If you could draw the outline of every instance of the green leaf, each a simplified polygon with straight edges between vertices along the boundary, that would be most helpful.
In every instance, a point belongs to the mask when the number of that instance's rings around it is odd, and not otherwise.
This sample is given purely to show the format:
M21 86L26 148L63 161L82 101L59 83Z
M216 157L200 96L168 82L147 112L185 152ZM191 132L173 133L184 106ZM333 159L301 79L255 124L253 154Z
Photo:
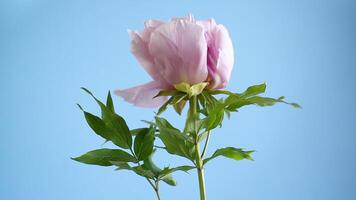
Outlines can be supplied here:
M87 88L81 87L81 89L90 95L97 103L100 107L101 108L102 118L104 120L106 119L108 114L111 113L109 109L104 105L106 104L104 104L91 93L93 92L90 92Z
M78 105L83 112L86 120L90 128L98 135L102 137L108 141L111 141L115 144L119 146L121 145L122 147L122 142L123 138L118 134L110 127L100 118L88 112L86 112L78 103Z
M225 90L210 90L209 93L213 95L224 94L225 95L229 95L234 94L232 92Z
M207 116L204 120L203 118L203 127L205 127L206 131L212 130L213 129L220 125L221 125L222 122L224 118L225 105L222 103L218 101L216 102L215 102L209 106L206 107L207 111Z
M255 151L244 151L240 148L228 147L224 148L223 148L216 150L212 156L208 158L204 159L204 164L205 164L211 160L219 156L222 156L236 160L240 160L244 159L253 160L250 154L254 152Z
M104 122L98 117L90 113L85 111L79 104L77 104L79 108L83 111L84 116L90 128L97 134L107 140L110 140L111 135L110 131L106 126Z
M111 117L107 119L106 124L114 130L116 134L120 136L120 141L117 141L117 145L123 148L128 149L132 146L132 138L131 133L124 119L120 116L114 113L114 114L110 116Z
M266 88L266 84L264 82L263 84L255 85L251 86L246 89L246 91L241 94L241 97L246 97L244 98L254 96L265 92Z
M161 114L166 110L168 106L172 101L174 97L172 97L168 99L158 110L157 115L160 115Z
M143 133L149 130L149 128L136 128L138 129L134 129L130 130L132 136L135 136L141 133Z
M166 149L168 153L178 155L187 158L191 160L194 160L195 150L194 145L192 141L190 137L189 139L187 135L181 133L178 129L174 128L168 121L162 118L156 117L156 123L159 129L159 137L165 145Z
M151 128L144 132L144 131L141 132L137 135L136 135L134 143L134 151L139 161L146 159L153 152L153 148L155 136L155 129L156 128L152 127Z
M179 171L188 172L188 171L193 169L197 167L191 166L184 165L186 166L182 166L171 168L167 167L162 170L159 175L159 178L165 177L165 176L173 173L177 171Z
M106 166L110 166L113 165L112 162L137 162L137 160L131 155L126 152L119 149L107 149L103 148L105 149L100 149L91 151L79 157L73 158L72 159L82 163L94 165Z
M179 91L175 90L162 90L153 98L161 96L174 96L180 93Z
M171 186L176 186L177 184L176 180L175 180L171 174L169 174L165 176L160 179L165 182L167 184Z
M173 105L175 111L176 111L180 116L185 106L187 101L185 100L183 100Z
M297 108L301 108L298 104L294 103L289 103L283 100L284 98L285 97L281 97L277 99L266 97L255 96L245 99L236 98L235 101L230 101L230 103L226 105L226 109L230 111L236 111L237 109L247 105L255 105L263 107L266 106L272 106L276 104L277 103L282 103L290 105L293 107Z
M244 92L240 94L234 93L230 94L226 99L224 103L225 105L226 110L231 111L236 111L240 108L247 105L267 106L271 106L276 104L277 103L284 103L296 108L302 108L296 103L291 103L284 101L284 97L283 96L276 99L267 97L255 96L257 95L265 92L266 86L265 82L263 84L251 86Z
M154 174L157 179L159 175L162 170L154 163L152 158L155 152L155 149L149 156L149 157L144 160L142 167L145 169L149 170Z
M177 171L181 171L188 172L190 170L196 168L193 166L178 166L180 167L170 168L168 167L163 169L160 173L158 178L162 180L168 184L168 185L175 186L177 185L176 181L173 178L172 173L176 172Z
M125 149L127 149L131 148L132 144L132 137L129 129L124 119L123 118L112 111L113 108L110 109L93 95L88 89L84 88L81 88L93 97L96 102L97 102L101 109L102 115L102 119L106 126L111 131L113 136L112 136L110 140L116 145ZM110 105L110 99L109 101L109 107ZM107 95L110 96L112 95Z
M110 91L108 93L106 105L109 110L114 113L115 113L115 111L114 107L113 102Z
M129 164L120 162L113 162L111 163L117 166L117 169L115 170L130 170L134 172L138 175L146 178L153 179L155 178L155 176L152 172L152 171L145 169L141 166L131 167Z

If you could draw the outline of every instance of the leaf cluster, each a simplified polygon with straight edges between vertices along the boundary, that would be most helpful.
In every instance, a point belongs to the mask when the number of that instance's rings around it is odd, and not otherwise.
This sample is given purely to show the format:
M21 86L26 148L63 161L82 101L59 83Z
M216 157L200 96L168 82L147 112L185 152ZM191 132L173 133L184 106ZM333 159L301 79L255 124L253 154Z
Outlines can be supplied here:
M162 180L163 181L170 185L175 186L176 182L170 174L177 171L188 171L195 167L187 166L183 166L172 168L167 167L162 169L155 165L152 158L155 150L154 144L156 131L157 127L152 125L148 127L139 128L130 130L124 118L116 113L115 110L110 92L108 93L106 102L105 104L98 99L86 88L81 88L87 93L96 101L99 106L101 111L101 115L100 117L86 111L78 103L78 107L82 110L87 123L93 131L107 142L111 142L118 147L114 149L103 148L90 151L78 157L72 158L74 160L86 164L104 166L117 166L116 170L129 170L134 172L134 173L147 179L154 188L157 187L152 182L157 183Z

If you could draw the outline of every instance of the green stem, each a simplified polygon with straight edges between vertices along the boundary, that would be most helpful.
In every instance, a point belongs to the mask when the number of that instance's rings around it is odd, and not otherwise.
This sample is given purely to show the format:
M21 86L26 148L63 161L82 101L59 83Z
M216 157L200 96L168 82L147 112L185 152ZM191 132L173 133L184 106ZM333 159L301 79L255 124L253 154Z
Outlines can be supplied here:
M198 177L200 193L200 200L206 200L206 196L205 181L204 175L203 162L202 158L200 154L200 148L198 138L198 131L196 127L197 127L197 123L199 119L199 115L197 111L197 98L196 96L192 96L189 102L190 104L190 106L188 116L188 121L190 117L191 118L195 121L194 126L196 136L195 134L196 161L196 164Z
M201 157L203 160L206 152L210 137L210 129L207 133L207 137L205 141L205 142L201 156Z
M157 180L155 183L156 187L155 185L156 190L155 188L156 195L158 200L162 200L161 199L159 191L159 183Z
M151 186L155 192L158 200L161 200L159 190L159 180L156 180L154 185L149 178L146 178L146 179ZM134 157L138 160L137 156L136 155L132 149L131 147L130 149L129 149L132 154L133 156L134 154ZM141 166L140 162L137 163L139 167Z

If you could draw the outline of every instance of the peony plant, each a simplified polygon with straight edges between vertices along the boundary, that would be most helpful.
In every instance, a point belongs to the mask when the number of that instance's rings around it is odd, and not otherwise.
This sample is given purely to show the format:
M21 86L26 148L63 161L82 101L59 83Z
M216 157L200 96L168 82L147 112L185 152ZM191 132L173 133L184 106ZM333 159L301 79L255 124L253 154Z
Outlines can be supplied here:
M213 130L221 126L224 119L241 108L248 105L265 106L271 106L277 103L284 103L296 108L300 108L299 104L286 102L283 96L278 98L272 98L260 96L266 89L265 83L248 87L244 92L240 93L223 90L229 82L234 63L234 52L231 39L226 28L212 19L203 21L195 20L192 15L179 18L174 18L168 22L153 20L146 21L144 30L139 32L135 31L129 31L131 38L131 51L153 80L145 84L127 89L114 91L116 95L121 96L126 101L140 107L154 108L158 109L153 121L147 121L147 127L130 129L122 116L116 113L110 91L109 92L105 103L96 98L87 88L81 88L86 92L91 95L98 104L101 110L101 118L86 111L78 104L83 113L88 124L95 133L119 148L113 149L105 148L94 150L73 159L81 163L104 166L116 166L116 170L129 170L146 179L156 194L157 199L161 199L159 187L161 181L173 186L177 185L171 174L177 171L197 170L200 199L206 200L206 194L204 174L204 167L213 159L220 156L236 160L252 160L251 154L255 151L232 147L226 147L218 149L211 155L206 155L210 136ZM156 150L161 150L188 160L188 165L160 168L154 163L152 158ZM186 106L188 108L185 126L181 129L175 127L161 115L168 107L172 107L180 116ZM160 140L165 147L155 145L155 140Z

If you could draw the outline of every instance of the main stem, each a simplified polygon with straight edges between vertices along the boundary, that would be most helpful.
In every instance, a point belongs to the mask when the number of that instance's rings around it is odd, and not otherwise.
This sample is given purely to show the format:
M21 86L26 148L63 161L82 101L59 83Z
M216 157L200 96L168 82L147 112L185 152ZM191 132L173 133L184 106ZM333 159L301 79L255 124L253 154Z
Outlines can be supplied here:
M188 118L193 118L194 122L195 131L196 137L195 136L196 162L197 172L198 176L200 193L200 200L206 200L206 196L205 181L204 175L203 162L202 158L200 154L200 148L198 138L198 133L199 135L197 128L197 122L199 118L197 110L197 98L196 96L192 96L189 102L190 105Z

